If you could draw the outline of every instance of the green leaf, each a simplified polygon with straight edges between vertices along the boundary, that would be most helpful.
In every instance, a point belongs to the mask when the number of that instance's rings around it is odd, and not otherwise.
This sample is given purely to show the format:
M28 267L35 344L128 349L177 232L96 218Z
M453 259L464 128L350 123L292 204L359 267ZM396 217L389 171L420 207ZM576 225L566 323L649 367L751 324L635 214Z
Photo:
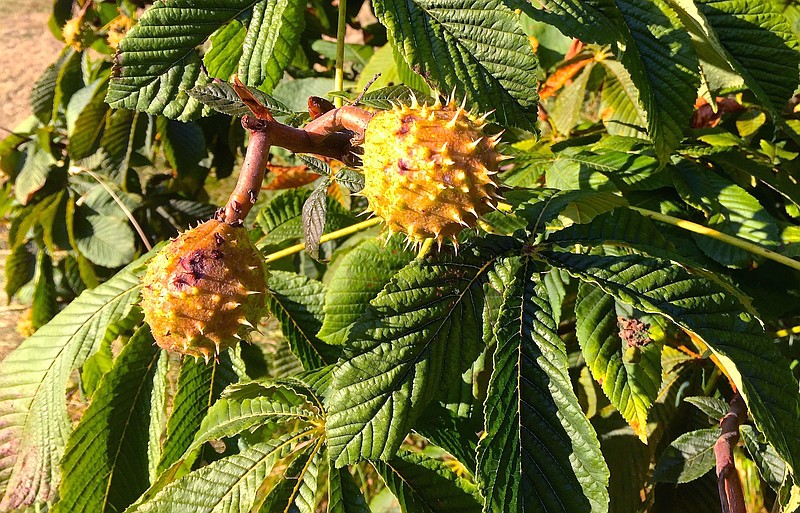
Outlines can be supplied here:
M71 428L67 415L64 395L71 371L79 366L95 351L106 336L108 326L130 314L132 306L138 297L143 258L129 266L107 282L92 290L85 292L33 336L27 339L0 364L0 450L5 456L0 462L0 485L5 490L0 508L11 509L35 502L45 502L53 499L58 479L58 463Z
M666 233L652 221L635 211L625 208L618 208L611 212L598 216L592 223L572 226L548 235L547 241L552 242L562 247L571 247L575 245L587 245L594 246L607 244L611 246L624 246L662 259L674 261L691 268L693 273L715 284L744 305L750 313L755 313L749 297L730 283L724 276L705 270L700 262L706 263L704 255L698 251L692 252L690 241L681 239L670 233ZM676 250L676 245L681 247L681 251Z
M28 147L25 157L24 163L14 183L14 189L16 198L22 205L26 205L32 200L34 196L44 185L51 171L56 166L56 161L48 151L38 145L31 144Z
M326 222L327 206L327 190L330 183L330 179L323 179L316 187L303 205L302 215L303 232L306 252L315 260L319 260L319 253L320 239L323 233Z
M242 58L239 63L238 77L247 85L256 87L270 93L281 79L285 68L292 62L305 24L304 13L306 2L299 0L262 0L255 4L244 42Z
M478 447L478 475L486 502L485 511L520 512L606 512L609 499L606 488L609 476L594 429L582 412L568 375L568 362L564 345L557 335L557 328L538 269L530 260L513 259L502 262L508 284L496 329L498 346L494 354L494 367L485 404L485 433Z
M653 482L687 483L704 475L715 466L714 446L722 433L719 427L715 428L695 430L681 435L666 448L659 458L653 476Z
M48 251L55 252L61 248L55 245L54 231L57 235L62 235L59 239L59 244L68 247L68 243L62 233L66 227L64 221L67 196L67 191L63 190L44 196L41 201L23 208L13 217L8 235L8 240L12 250L25 243L31 238L41 233L44 244ZM37 232L37 226L41 228L41 232Z
M294 398L285 394L280 387L266 395L250 398L228 397L222 398L211 406L192 442L187 449L182 459L191 464L194 460L194 453L200 449L205 442L231 437L240 433L253 430L272 421L283 423L288 423L295 420L310 421L319 418L319 414L302 405Z
M442 461L430 458L422 454L403 450L386 462L379 461L371 462L377 472L397 499L404 513L439 513L456 512L460 513L481 512L482 506L477 495L477 487L465 479L457 476Z
M311 96L325 97L336 88L333 78L328 78L316 76L282 81L277 85L273 91L274 96L295 111L302 113L307 112L308 104L308 98ZM345 87L349 87L348 82L345 82Z
M361 243L341 258L332 277L328 283L324 304L324 320L317 336L329 344L341 345L346 342L351 328L367 311L370 301L374 299L394 274L410 262L414 256L410 251L404 251L400 236L391 238L386 244L375 239L370 239Z
M690 37L677 15L665 0L614 0L625 27L622 31L624 46L620 61L630 73L631 79L639 91L639 98L647 117L648 133L655 146L656 155L662 163L667 161L671 153L680 143L683 137L683 129L688 126L694 110L694 102L700 82L699 65Z
M167 469L183 455L192 442L201 424L209 409L219 397L224 388L238 379L233 369L229 351L221 354L218 362L214 360L207 364L192 358L183 358L177 384L177 391L173 400L173 408L167 424L166 438L162 447L160 460L158 466L159 473Z
M106 93L106 77L98 79L77 92L72 97L69 102L66 115L69 138L68 152L71 159L76 160L87 157L92 154L100 140L104 128L106 115L109 110L104 98Z
M17 245L10 253L5 262L4 274L6 279L5 290L9 303L16 292L23 286L32 280L35 274L37 258L36 253L36 247L32 241L27 243Z
M623 357L628 347L619 336L620 328L614 299L600 289L581 282L575 307L577 319L576 333L584 357L595 380L601 384L603 391L623 416L643 443L647 443L647 423L648 413L658 395L661 384L661 351L657 345L651 341L639 349L641 359L637 362L629 362Z
M754 242L762 246L773 247L777 245L780 238L776 219L769 214L761 205L758 200L742 188L712 172L697 166L679 165L674 168L673 175L678 192L686 202L702 210L708 218L707 226L719 231ZM693 237L701 250L716 261L732 267L747 267L754 261L751 253L709 237L698 235Z
M760 323L724 287L701 277L695 277L682 268L668 261L634 255L612 257L541 252L540 255L553 265L562 268L580 279L597 285L607 293L643 312L663 315L679 326L696 334L705 342L721 362L745 400L757 426L792 469L800 460L800 425L793 421L800 413L796 381L789 369L787 362L764 333Z
M594 42L602 44L612 44L617 40L618 34L613 22L594 6L599 2L589 2L581 0L544 0L530 5L523 4L526 14L534 19L556 27L565 34L579 39L585 42ZM540 9L536 7L537 3L542 5Z
M721 399L710 397L697 396L699 397L688 397L683 400L693 405L699 409L715 422L719 422L730 410L728 403Z
M474 423L467 422L451 411L436 404L432 404L414 425L415 431L425 437L433 444L445 450L458 460L468 469L472 470L476 468L476 451L478 439L476 435L477 429L474 429Z
M560 91L550 112L553 121L558 134L568 136L577 123L583 107L587 84L595 63L591 61L575 78Z
M306 370L318 368L330 363L335 363L338 357L338 348L330 347L319 339L316 334L322 325L323 311L323 303L326 292L322 283L294 273L282 271L272 271L269 281L269 286L272 293L267 299L270 310L281 324L281 329L293 352L303 364Z
M322 445L319 440L314 445L306 447L293 457L287 457L284 461L292 459L284 464L285 470L279 474L274 473L260 486L259 495L267 494L257 511L262 512L279 512L308 513L308 509L299 507L306 504L301 502L300 489L305 485L305 478L315 463L315 458L319 457L319 450ZM255 501L260 503L260 498ZM316 513L312 509L310 513Z
M346 43L344 46L344 53L343 58L345 63L353 63L364 67L374 54L374 50L372 46L352 43ZM336 42L319 39L313 42L311 48L326 58L332 60L336 59L337 46Z
M201 70L201 60L195 48L203 43L218 29L255 4L256 0L233 0L229 1L213 0L168 0L155 4L145 12L119 45L106 100L112 108L137 110L174 119L186 120L207 111L200 102L189 96L185 90L194 87L208 84L210 80Z
M358 82L356 84L356 90L364 90L377 74L381 74L369 87L375 92L390 88L395 89L412 88L429 93L430 89L421 77L413 72L408 66L394 47L390 43L376 49L376 50L361 71ZM385 109L391 108L387 101L379 107L368 103L359 102L369 106ZM391 85L393 84L405 84L403 85Z
M38 78L31 91L30 102L34 115L45 124L52 118L53 111L59 107L55 97L64 95L57 93L64 73L69 74L69 70L73 70L80 64L80 56L71 46L66 46L62 50L55 62L46 68L43 74ZM72 95L67 94L67 98Z
M299 476L302 480L298 489L295 501L295 506L300 513L316 513L317 496L318 490L322 482L322 473L327 470L328 456L323 449L324 439L320 439L315 448L312 457L302 472Z
M454 89L459 96L466 94L470 101L486 111L496 109L495 116L500 124L511 124L535 132L537 115L537 80L541 78L540 68L527 38L519 24L518 16L500 0L481 1L459 0L444 4L423 0L404 2L397 0L375 0L374 5L376 16L388 29L390 41L410 67L430 81L441 91L447 94Z
M211 83L194 87L186 92L200 102L221 113L237 117L253 114L239 97L231 85L226 83ZM254 88L248 88L249 92L263 105L269 108L273 115L277 117L294 115L295 113L282 103L266 93Z
M382 110L388 110L392 108L392 102L399 102L405 105L410 105L412 101L412 97L416 97L420 101L433 101L428 95L406 85L394 85L370 91L364 94L358 104Z
M543 189L538 191L536 196L531 200L524 202L515 210L515 214L524 219L528 222L528 230L533 234L539 234L545 232L550 222L561 217L563 222L567 225L587 223L597 216L610 211L627 203L625 199L610 192L590 191L559 191L552 189Z
M148 116L142 115L138 112L134 112L126 110L110 110L105 120L105 127L100 142L101 147L107 156L103 164L104 169L108 169L109 176L117 180L127 175L131 159L135 154L137 142L148 125Z
M600 62L606 70L606 77L604 81L600 102L600 112L604 126L611 135L631 137L646 139L647 135L647 116L640 103L640 94L629 73L620 61L605 59Z
M34 286L32 302L32 324L35 329L39 329L52 319L58 313L58 306L56 286L54 280L52 259L45 251L41 251L38 255L37 260L37 268L34 280Z
M226 81L236 72L243 51L242 47L247 31L240 21L232 20L216 31L210 38L211 47L202 59L209 76Z
M207 153L205 137L202 128L195 122L182 122L160 118L157 129L161 137L163 154L169 165L174 171L178 178L188 181L193 185L200 184L209 171L204 166L200 166L200 161L207 158Z
M483 304L483 282L490 264L483 259L463 254L457 258L445 257L432 262L413 262L399 272L371 303L371 307L351 330L351 355L334 373L333 391L329 398L326 429L331 457L337 467L356 462L361 458L388 459L394 454L427 404L439 397L444 396L476 359L482 348L480 321Z
M731 151L719 152L709 158L728 173L733 174L740 172L746 173L761 181L796 205L800 205L800 185L794 179L788 169L781 167L775 167L765 162L761 162L752 156L735 148L731 148Z
M254 504L259 487L270 474L276 463L289 454L297 443L308 437L313 431L306 430L289 434L277 439L253 444L239 453L216 461L169 484L151 498L131 509L126 513L185 513L189 511L196 513L238 513L242 511L250 511Z
M719 44L725 49L728 60L745 80L745 84L755 93L760 102L767 106L775 117L779 116L798 84L798 68L800 61L798 50L797 36L793 34L780 7L776 3L753 0L696 0L697 6L713 30Z
M143 322L143 314L140 309L132 309L131 314L108 325L106 335L96 352L81 366L81 389L88 397L93 394L103 376L111 369L114 359L114 352L111 345L118 339L123 338Z
M167 374L169 370L169 355L168 351L161 351L154 374L149 409L149 438L147 448L149 482L153 483L156 479L158 470L158 463L161 457L161 442L167 420L167 405L168 391Z
M605 174L586 166L581 165L581 163L575 161L564 159L556 159L546 173L546 185L550 188L564 190L589 190L616 191L616 187Z
M363 495L354 481L347 468L336 469L331 467L328 474L328 508L327 513L372 513Z
M740 430L743 441L748 453L757 465L759 473L764 480L773 490L777 491L780 487L781 483L786 472L786 464L777 453L774 448L763 440L763 436L749 425L741 425Z
M257 247L262 250L267 247L277 245L303 237L302 214L303 205L312 192L306 189L292 189L273 198L256 216L256 222L265 234L256 241ZM355 222L354 216L349 212L335 199L327 197L326 231L336 230L350 225Z
M76 208L73 231L78 250L93 263L105 267L118 267L126 264L132 260L136 252L134 234L128 223L118 218L102 215L87 207L80 207Z
M356 193L360 192L365 187L365 176L357 170L346 167L342 167L334 174L332 178L334 182L349 189L351 192Z
M597 216L593 222L586 224L576 224L548 235L547 241L563 247L567 247L577 244L593 245L610 244L624 244L656 256L672 256L675 250L651 220L632 210L625 208L619 208L610 212Z
M109 372L102 380L88 408L68 440L61 463L63 478L59 491L60 499L52 512L89 512L122 511L149 486L147 451L149 436L150 393L160 351L155 345L148 326L144 326L128 341Z

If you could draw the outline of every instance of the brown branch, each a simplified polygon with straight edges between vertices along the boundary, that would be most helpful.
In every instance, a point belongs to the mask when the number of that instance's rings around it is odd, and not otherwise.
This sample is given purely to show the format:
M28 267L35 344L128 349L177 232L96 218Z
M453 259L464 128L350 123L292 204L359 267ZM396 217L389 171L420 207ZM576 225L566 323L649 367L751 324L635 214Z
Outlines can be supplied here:
M740 438L739 427L747 418L747 407L741 396L737 391L730 402L730 411L720 421L722 432L714 447L716 462L716 470L718 481L718 486L723 513L747 513L744 500L742 485L734 461L733 451Z
M244 116L241 123L250 133L250 138L240 173L235 187L222 211L218 213L217 218L232 225L241 224L255 203L259 193L269 159L269 150L273 143L270 131L257 129L260 125L268 122Z
M360 150L352 144L363 139L364 131L373 114L357 107L347 106L326 112L312 121L303 129L288 126L271 119L260 119L248 116L242 118L242 126L249 131L250 139L237 183L224 208L218 212L217 218L233 225L239 224L244 220L257 199L268 163L270 146L279 146L296 153L310 153L333 158L351 165L357 164Z

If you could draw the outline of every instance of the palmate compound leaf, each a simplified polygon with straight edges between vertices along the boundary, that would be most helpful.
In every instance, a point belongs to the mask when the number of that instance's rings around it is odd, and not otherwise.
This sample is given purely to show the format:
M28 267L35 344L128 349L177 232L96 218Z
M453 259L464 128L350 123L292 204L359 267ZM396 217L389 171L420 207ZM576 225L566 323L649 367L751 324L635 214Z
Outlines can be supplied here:
M335 273L328 283L324 304L324 320L317 335L328 344L341 345L345 343L351 328L367 311L370 301L375 298L392 276L412 260L413 254L403 248L402 236L397 235L385 243L376 239L369 239L361 243L345 255L337 265Z
M136 499L149 485L149 474L147 452L149 436L150 394L160 350L155 345L148 326L140 327L126 344L110 371L103 378L88 408L68 440L61 463L63 478L59 491L60 499L51 511L66 513L80 512L97 513L108 511L121 511Z
M496 109L495 116L500 123L515 125L527 130L536 131L537 103L538 97L536 84L541 75L538 62L526 37L519 24L518 16L503 1L450 0L443 2L420 0L405 2L397 0L376 0L374 4L376 15L387 28L393 44L407 64L447 95L455 88L459 95L466 94L470 101L485 111Z
M659 392L661 383L661 351L656 343L651 342L640 348L640 360L635 362L625 361L624 354L628 347L619 335L620 329L614 299L600 289L586 283L580 283L575 309L577 319L576 330L578 340L583 355L595 380L601 384L603 391L631 426L636 434L643 442L647 443L647 421L648 413Z
M635 255L613 257L544 251L539 253L548 263L565 270L581 280L595 285L622 302L630 305L643 312L663 315L679 326L699 336L720 360L746 401L751 415L759 429L793 470L800 461L800 426L796 421L800 412L797 385L785 360L765 335L759 322L747 310L726 288L701 276L695 276L682 267L666 260Z
M609 477L596 434L581 409L570 383L566 350L558 335L545 288L536 265L528 259L513 258L498 263L497 268L505 267L504 275L509 284L504 295L504 303L496 329L498 345L494 355L494 368L485 405L485 434L478 447L478 473L488 512L569 512L607 512L609 497L606 488Z
M300 450L300 444L306 443L315 433L315 428L305 428L268 441L255 443L238 453L213 462L170 483L148 500L129 509L127 513L185 513L190 511L194 513L237 513L251 510L256 502L260 486L269 476L275 466L284 458L296 451Z
M279 246L293 239L299 239L303 237L303 231L302 214L303 206L312 193L307 189L291 189L275 197L256 215L256 223L263 233L255 242L257 247L262 250L269 247ZM326 213L325 232L333 231L351 225L356 221L355 217L333 198L329 196L326 199Z
M622 29L624 49L619 61L628 69L632 80L639 90L639 97L646 113L649 135L654 144L657 157L664 163L670 154L680 143L683 137L683 129L689 124L694 108L694 99L700 84L699 63L690 38L677 15L665 0L614 0L624 24Z
M230 351L224 351L217 360L213 360L209 363L187 357L183 358L177 381L177 390L173 399L172 412L167 422L166 436L161 448L160 457L157 468L159 472L166 470L181 457L192 442L206 414L225 388L238 380L233 368Z
M271 435L291 424L296 432L303 431L312 423L321 424L322 401L315 395L324 391L330 376L330 367L304 373L288 378L264 378L253 381L242 381L229 385L207 411L198 429L183 430L194 437L185 446L185 451L170 459L171 463L160 471L148 490L128 509L135 511L149 502L168 485L189 472L197 460L202 458L202 452L207 442L227 439L240 434L246 437L260 429L259 441Z
M705 429L700 429L684 433L672 442L660 455L653 474L653 482L659 482L686 483L699 478L715 467L714 447L721 434L721 429L718 427Z
M648 133L655 146L657 156L663 162L680 142L693 112L694 99L700 82L699 65L690 37L677 15L665 0L615 0L611 2L588 2L580 0L543 0L541 11L531 7L525 11L535 19L556 24L567 35L578 37L585 42L595 42L615 45L621 62L629 72L631 80L639 92L638 96L647 118Z
M328 474L328 513L371 513L371 510L349 471L346 467L340 469L330 468Z
M396 498L404 513L480 513L482 509L476 486L465 479L456 475L443 461L431 458L423 454L402 450L387 461L376 461L372 464Z
M777 117L793 94L800 78L798 71L800 60L796 35L792 31L778 3L753 0L696 0L697 8L708 23L702 25L715 50L723 54L731 65L743 78L746 84L763 104ZM713 34L708 28L710 24Z
M143 272L143 264L148 257L144 257L130 265L107 282L90 291L85 292L33 336L26 340L0 364L0 486L5 490L0 509L13 509L36 502L52 501L59 476L58 463L71 428L66 411L65 392L69 375L95 352L107 334L109 326L131 314L132 306L139 296L139 278Z
M291 62L299 45L300 36L303 31L305 22L304 13L306 2L301 0L261 0L253 6L253 12L244 42L242 57L239 62L239 76L246 85L254 86L270 93L283 76L284 70Z
M218 29L257 4L257 0L200 0L163 0L146 11L121 42L115 60L115 66L106 100L114 108L126 108L183 120L187 120L207 110L202 103L187 94L185 89L208 84L211 80L202 71L202 62L195 48L202 44ZM297 1L260 2L258 16L252 17L256 25L248 28L247 48L244 71L249 85L262 85L267 76L272 77L281 72L291 59L291 43L299 34L303 23L297 19ZM258 70L250 72L259 63Z
M282 271L272 271L269 281L270 293L267 299L269 309L280 323L282 331L292 351L302 363L306 370L315 369L336 361L339 354L339 348L332 347L318 338L316 334L322 325L323 313L323 303L326 293L325 286L320 282L294 273Z
M415 261L402 269L372 302L370 307L351 332L352 354L334 373L333 390L327 401L328 413L326 428L331 458L337 468L362 459L388 459L395 453L426 405L437 398L445 395L477 357L482 349L482 331L480 323L483 307L483 284L492 259L470 255L465 251L457 257L446 256L432 261Z

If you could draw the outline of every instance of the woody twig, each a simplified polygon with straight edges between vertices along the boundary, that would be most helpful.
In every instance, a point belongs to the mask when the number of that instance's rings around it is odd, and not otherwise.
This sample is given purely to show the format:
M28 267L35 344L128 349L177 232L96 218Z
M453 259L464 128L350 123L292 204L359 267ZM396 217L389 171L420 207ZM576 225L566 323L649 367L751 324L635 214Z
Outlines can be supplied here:
M360 149L353 144L363 140L365 129L373 114L355 106L345 106L322 114L312 121L303 129L291 127L274 120L270 114L259 117L243 116L242 125L249 131L250 139L236 187L229 198L225 207L221 209L217 218L230 224L241 224L256 201L262 184L269 159L269 151L272 146L279 146L296 153L309 153L336 159L351 165L358 164Z
M720 421L722 432L714 447L719 492L723 513L747 513L744 500L742 485L734 461L733 451L740 438L739 427L747 418L747 407L741 396L737 391L730 402L730 410Z

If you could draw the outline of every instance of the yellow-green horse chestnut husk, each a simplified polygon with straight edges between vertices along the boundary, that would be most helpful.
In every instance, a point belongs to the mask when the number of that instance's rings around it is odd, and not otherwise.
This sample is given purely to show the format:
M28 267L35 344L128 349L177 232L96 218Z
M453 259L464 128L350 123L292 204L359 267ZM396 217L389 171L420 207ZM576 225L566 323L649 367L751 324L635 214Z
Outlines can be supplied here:
M181 234L161 250L150 262L142 282L142 309L158 346L168 350L209 360L245 338L267 312L266 300L268 274L263 259L244 228L216 220L210 220Z
M368 200L370 210L384 221L390 232L403 232L412 243L420 243L426 239L433 239L440 245L446 238L455 241L457 234L465 228L475 226L479 217L497 208L501 197L494 178L504 157L494 149L500 136L489 136L484 133L485 118L473 116L452 100L446 104L420 105L415 101L409 106L398 106L390 110L378 112L370 121L365 132L363 163L365 186L361 192Z

